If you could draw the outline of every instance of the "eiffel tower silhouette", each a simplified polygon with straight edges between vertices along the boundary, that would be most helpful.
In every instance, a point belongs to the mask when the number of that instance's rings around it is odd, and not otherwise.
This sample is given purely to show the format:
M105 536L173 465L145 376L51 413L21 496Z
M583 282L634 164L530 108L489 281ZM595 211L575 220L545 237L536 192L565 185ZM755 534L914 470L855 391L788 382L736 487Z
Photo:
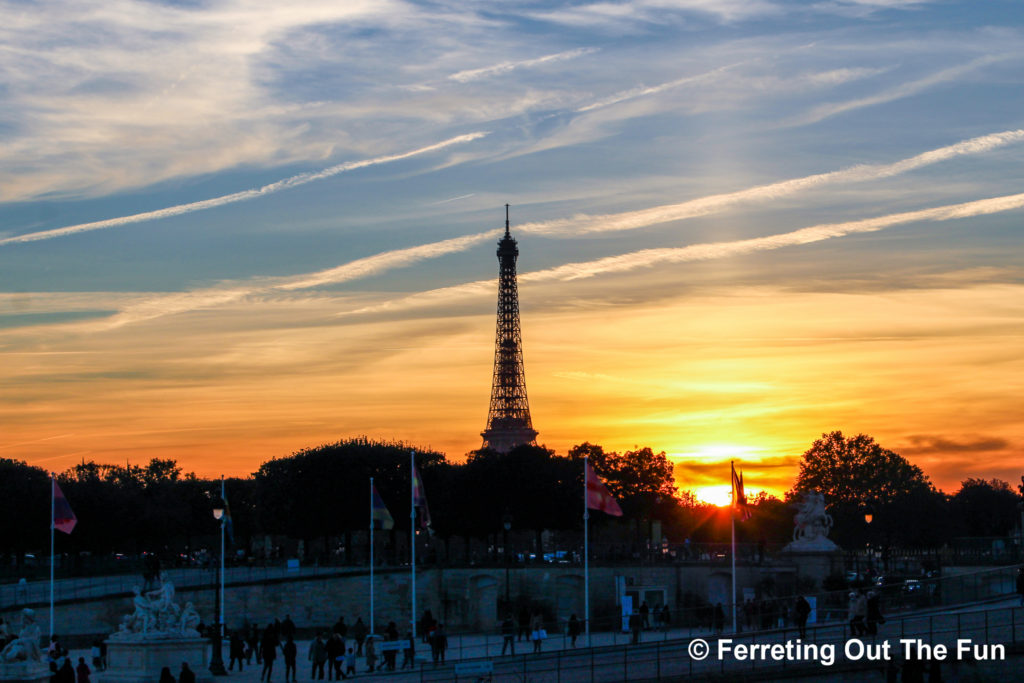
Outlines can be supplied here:
M505 204L506 217L504 238L498 242L499 278L494 369L490 402L486 429L481 433L484 447L504 454L516 446L523 444L535 445L538 432L532 427L526 388L522 350L516 269L516 261L519 253L516 240L511 237L509 225L509 205Z

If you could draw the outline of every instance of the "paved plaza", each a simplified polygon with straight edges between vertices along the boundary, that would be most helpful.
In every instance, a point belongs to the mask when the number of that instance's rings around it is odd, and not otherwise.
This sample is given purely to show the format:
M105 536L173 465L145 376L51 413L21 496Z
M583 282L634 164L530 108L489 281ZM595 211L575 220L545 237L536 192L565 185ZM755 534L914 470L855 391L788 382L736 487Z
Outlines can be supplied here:
M775 662L740 660L733 656L718 659L716 635L697 629L672 629L666 632L645 631L640 645L629 645L629 634L606 632L592 634L592 648L587 648L583 635L572 649L567 637L557 636L545 640L541 654L532 653L532 644L525 641L516 642L516 656L500 656L502 637L482 634L452 635L445 665L436 666L429 660L429 646L417 642L418 665L416 670L367 672L364 658L359 659L356 678L405 682L420 681L477 680L477 675L459 674L460 665L489 661L493 663L493 680L539 683L562 681L610 682L746 672L773 678L795 668L814 675L816 667L824 679L830 669L819 660ZM1015 597L995 602L952 609L928 610L889 619L876 638L865 637L862 642L878 649L887 641L895 664L903 662L901 639L917 639L929 645L944 644L954 649L957 638L969 639L978 646L1024 641L1024 609ZM845 664L844 647L849 639L845 623L836 622L810 627L803 643L818 646L833 645L838 666ZM720 635L735 645L770 645L796 641L797 633L790 629ZM238 683L259 683L262 666L253 663L241 672L232 672L224 679ZM310 665L306 657L310 641L299 641L298 681L310 681ZM708 641L712 653L703 661L691 656L689 650L695 637ZM280 654L275 663L271 683L284 683L284 664ZM72 650L72 657L86 656L87 650ZM886 662L877 662L878 672L883 671ZM1006 662L1006 671L1011 671L1012 662Z

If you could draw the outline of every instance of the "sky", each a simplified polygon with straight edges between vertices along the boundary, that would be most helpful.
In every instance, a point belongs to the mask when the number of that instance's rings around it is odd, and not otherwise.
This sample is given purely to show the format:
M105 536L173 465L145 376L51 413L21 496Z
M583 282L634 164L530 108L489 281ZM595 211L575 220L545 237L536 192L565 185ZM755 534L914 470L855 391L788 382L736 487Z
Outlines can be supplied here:
M519 250L519 291L527 388L538 441L561 454L585 440L618 451L648 446L673 458L680 488L708 492L728 482L730 459L744 471L748 491L789 489L802 454L823 432L865 433L914 462L947 493L969 476L1017 481L1021 471L1024 322L1024 16L1017 1L895 0L668 0L537 2L184 0L180 2L0 0L0 455L58 471L85 460L118 464L167 457L202 476L250 474L269 459L359 435L437 449L456 462L481 445L490 392L497 292L497 248L507 204Z

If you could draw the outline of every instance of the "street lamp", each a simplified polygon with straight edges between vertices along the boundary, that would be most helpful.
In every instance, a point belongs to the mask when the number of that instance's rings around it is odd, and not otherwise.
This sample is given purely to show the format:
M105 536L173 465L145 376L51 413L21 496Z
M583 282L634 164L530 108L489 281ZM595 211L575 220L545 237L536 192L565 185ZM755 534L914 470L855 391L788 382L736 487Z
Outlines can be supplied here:
M211 659L209 669L212 675L217 676L227 675L222 656L222 644L224 629L223 605L224 571L225 535L225 514L226 506L223 497L214 500L212 512L213 516L220 524L220 569L218 585L215 591L215 623ZM222 495L223 493L223 479L222 481Z
M506 607L510 602L509 571L510 561L508 539L509 532L512 527L513 517L508 508L506 508L502 518L504 534L503 543L503 553L505 557L505 569Z

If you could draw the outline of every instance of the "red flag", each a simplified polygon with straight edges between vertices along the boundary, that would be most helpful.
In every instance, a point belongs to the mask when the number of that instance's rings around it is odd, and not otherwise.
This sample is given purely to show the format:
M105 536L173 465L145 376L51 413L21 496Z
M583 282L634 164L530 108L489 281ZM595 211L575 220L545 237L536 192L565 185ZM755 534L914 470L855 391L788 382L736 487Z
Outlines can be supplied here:
M419 509L419 514L420 526L424 529L429 529L431 525L431 520L423 483L417 468L413 462L412 471L413 499L413 506Z
M53 527L60 530L65 533L70 534L77 523L77 519L64 495L61 490L55 478L52 480L53 516L52 523Z
M744 489L742 473L738 475L733 464L731 462L732 496L732 500L733 508L739 516L741 521L746 521L751 518L752 513L747 503Z
M618 503L598 477L589 462L585 459L586 495L586 507L598 510L613 516L622 516L623 513Z

